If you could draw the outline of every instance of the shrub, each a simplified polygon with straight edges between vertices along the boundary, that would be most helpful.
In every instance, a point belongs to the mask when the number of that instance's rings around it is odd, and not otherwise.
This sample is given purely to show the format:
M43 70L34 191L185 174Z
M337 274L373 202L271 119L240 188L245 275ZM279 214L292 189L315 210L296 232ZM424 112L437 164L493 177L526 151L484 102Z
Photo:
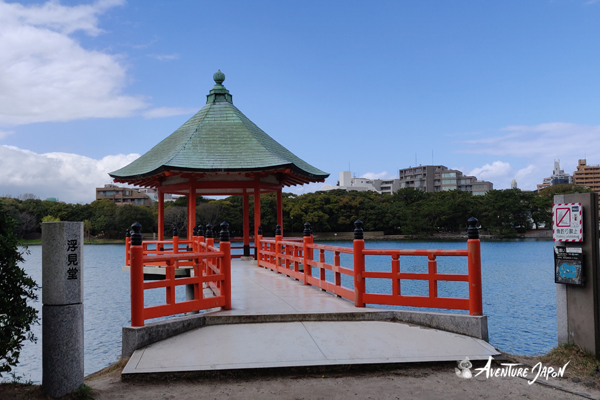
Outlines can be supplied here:
M11 371L13 367L17 365L23 340L37 341L30 329L31 325L38 322L37 310L27 304L27 300L37 300L36 291L39 287L35 283L17 263L23 262L23 252L19 251L17 238L13 232L15 222L4 209L0 202L0 374Z

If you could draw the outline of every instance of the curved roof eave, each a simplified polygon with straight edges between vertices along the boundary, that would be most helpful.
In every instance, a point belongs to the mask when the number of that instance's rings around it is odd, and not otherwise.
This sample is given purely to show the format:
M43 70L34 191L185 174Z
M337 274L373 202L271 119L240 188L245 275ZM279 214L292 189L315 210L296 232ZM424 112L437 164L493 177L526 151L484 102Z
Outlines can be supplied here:
M110 176L120 181L131 181L150 178L166 171L172 170L201 173L208 172L260 172L284 168L288 168L311 181L322 181L329 175L301 159L269 136L233 105L231 96L222 84L225 76L219 72L214 75L216 84L207 97L207 104L174 132L143 155L126 166L110 173Z

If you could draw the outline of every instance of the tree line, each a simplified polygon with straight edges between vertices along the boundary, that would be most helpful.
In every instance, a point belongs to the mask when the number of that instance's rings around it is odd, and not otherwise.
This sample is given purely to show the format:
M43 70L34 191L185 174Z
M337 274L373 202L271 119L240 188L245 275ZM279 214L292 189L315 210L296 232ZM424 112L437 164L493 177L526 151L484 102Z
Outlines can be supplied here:
M283 193L283 205L284 231L288 234L302 231L304 222L309 222L315 232L346 232L353 230L353 222L357 219L363 220L366 231L383 231L387 234L426 236L440 232L460 232L466 230L466 221L472 216L478 218L483 230L499 237L512 237L529 229L551 225L552 198L556 194L590 192L588 188L572 185L557 185L538 192L525 192L518 189L502 190L493 190L480 197L459 190L429 193L409 188L402 189L391 195L372 192L361 192L338 190L297 195L289 193ZM20 238L32 238L39 237L42 222L53 221L84 221L85 235L109 238L121 238L133 222L140 222L145 233L157 232L157 204L152 208L130 205L118 206L110 200L97 200L87 204L69 204L61 202L41 200L30 194L20 198L0 197L6 213L15 220L14 233ZM198 196L197 201L197 224L218 226L221 221L228 221L232 235L241 236L243 225L243 200L241 196L232 196L221 199L209 199ZM187 198L181 197L174 201L165 203L165 232L168 237L174 228L184 237L187 227ZM276 224L276 193L261 195L261 222L265 235L273 235ZM250 216L254 207L252 195L250 197ZM251 232L255 229L251 218Z

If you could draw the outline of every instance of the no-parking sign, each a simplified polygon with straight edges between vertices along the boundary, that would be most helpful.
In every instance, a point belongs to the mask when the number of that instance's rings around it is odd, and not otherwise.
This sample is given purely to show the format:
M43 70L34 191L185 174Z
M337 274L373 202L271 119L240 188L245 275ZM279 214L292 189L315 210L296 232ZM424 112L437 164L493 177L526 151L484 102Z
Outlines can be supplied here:
M553 237L554 241L573 242L583 242L582 207L581 203L565 203L563 204L553 204Z

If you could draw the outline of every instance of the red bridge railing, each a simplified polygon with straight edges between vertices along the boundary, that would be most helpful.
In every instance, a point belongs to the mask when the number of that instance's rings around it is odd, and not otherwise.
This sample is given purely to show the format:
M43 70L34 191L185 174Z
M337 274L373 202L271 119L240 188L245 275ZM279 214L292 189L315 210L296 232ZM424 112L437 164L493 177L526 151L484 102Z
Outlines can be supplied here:
M137 223L132 225L133 233L126 241L127 253L127 261L130 266L131 306L131 326L144 326L144 320L219 307L226 309L231 309L231 248L227 223L221 224L220 246L215 248L211 232L205 240L204 236L193 236L192 240L184 241L186 248L180 250L178 237L174 235L173 242L163 241L151 241L156 247L152 249L147 248L149 244L142 242L141 225ZM165 288L165 304L146 307L144 303L144 290ZM149 266L165 268L165 279L149 281L144 281L144 266ZM178 302L175 295L176 287L183 285L193 288L193 298ZM175 270L184 266L192 270L188 277L176 277ZM212 293L208 298L204 296L204 288L210 289ZM174 243L170 249L163 246L170 243Z
M260 234L257 239L258 251L257 259L258 265L303 281L305 285L312 285L354 302L356 307L363 307L367 304L372 304L467 310L473 315L482 315L481 261L479 237L476 218L470 218L469 223L467 248L463 250L443 250L435 249L413 250L391 249L365 249L361 221L356 222L355 237L352 248L314 244L309 225L305 227L304 237L302 243L283 239L278 229L274 239L264 239ZM437 257L466 257L468 261L468 274L443 274L438 272ZM468 282L468 298L439 297L438 292L438 282ZM428 271L424 273L401 272L399 259L404 256L419 256L428 258ZM401 280L416 280L428 282L428 296L402 295ZM366 293L365 279L386 279L392 281L392 294ZM366 256L390 256L390 271L365 271ZM341 265L340 254L353 254L353 268ZM342 286L342 275L348 276L353 282L353 287ZM333 264L326 263L326 252L333 253ZM325 279L327 269L333 273L333 282ZM313 268L317 269L313 276Z
M362 222L356 221L355 237L352 248L315 244L308 222L305 226L303 239L283 239L279 227L274 238L263 238L260 228L256 240L258 265L286 275L354 302L357 307L373 304L466 310L472 315L482 315L481 263L479 238L476 219L472 217L469 221L467 248L460 250L447 250L365 249L362 226ZM131 316L132 326L143 326L145 320L154 318L219 307L231 309L231 244L229 240L228 224L224 222L221 226L220 247L215 247L211 228L207 227L206 239L202 231L195 229L192 239L180 241L175 233L172 241L142 241L141 226L137 223L132 226L133 234L126 239L126 263L130 266L131 280ZM468 274L447 274L438 272L438 257L466 257L468 261ZM439 297L438 292L438 282L468 282L468 298ZM404 272L400 268L400 258L407 256L427 257L428 267L425 273ZM428 296L403 295L401 289L402 280L428 281ZM392 291L386 294L366 292L366 279L383 279L392 281ZM144 302L144 290L165 288L165 304L145 307ZM366 271L367 257L390 257L390 267L389 271ZM144 266L165 269L163 280L144 281ZM184 301L176 302L176 286L186 286L193 294ZM342 254L351 254L353 259L352 265L341 265ZM187 276L179 277L175 271L187 269ZM327 281L328 270L333 279ZM211 289L206 298L204 289Z

